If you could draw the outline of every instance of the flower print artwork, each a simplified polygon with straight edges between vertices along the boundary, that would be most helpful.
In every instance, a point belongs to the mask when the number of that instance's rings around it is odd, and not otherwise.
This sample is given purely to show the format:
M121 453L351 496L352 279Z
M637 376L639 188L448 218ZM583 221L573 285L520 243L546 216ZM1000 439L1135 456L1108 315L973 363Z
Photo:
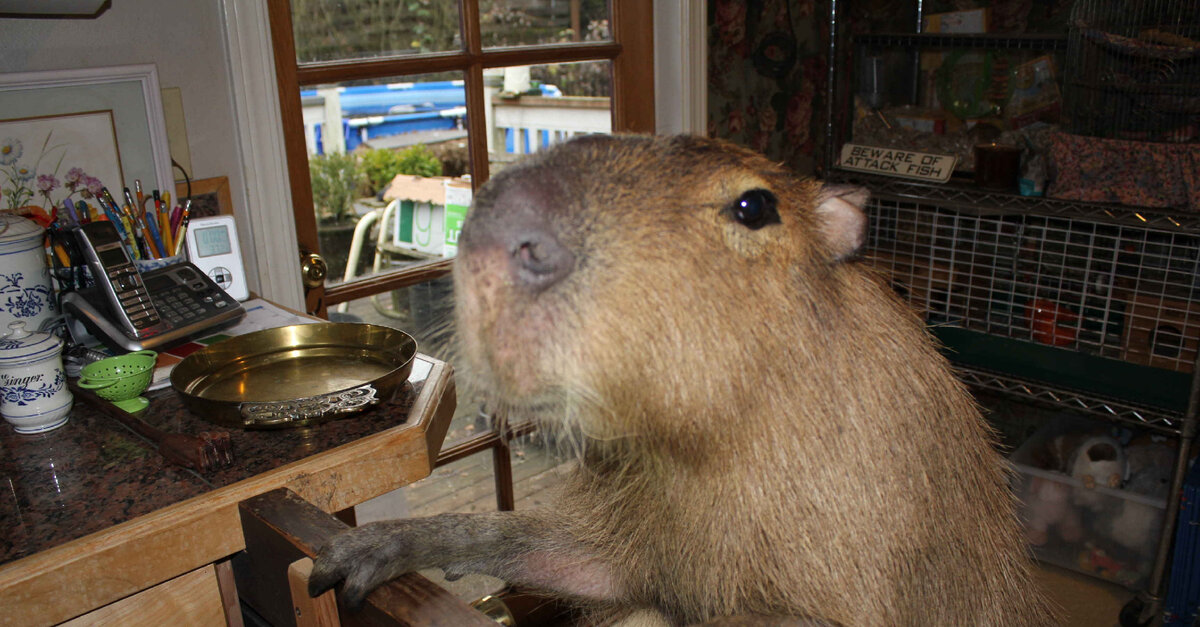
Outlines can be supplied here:
M124 186L111 110L76 114L0 121L0 210L28 215L44 223L64 201L90 200L105 186L118 189Z

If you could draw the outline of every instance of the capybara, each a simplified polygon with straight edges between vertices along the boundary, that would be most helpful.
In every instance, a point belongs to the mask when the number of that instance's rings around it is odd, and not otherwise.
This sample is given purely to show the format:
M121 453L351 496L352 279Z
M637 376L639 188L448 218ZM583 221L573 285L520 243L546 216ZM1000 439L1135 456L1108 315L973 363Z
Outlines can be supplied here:
M513 415L531 416L574 443L580 461L552 506L543 510L443 515L370 524L337 536L319 552L310 584L314 595L345 579L343 599L355 606L374 586L408 571L439 566L452 578L473 571L611 609L652 610L676 624L735 618L736 624L777 624L782 616L808 625L1052 625L1054 612L1035 584L1002 459L973 400L953 375L916 315L855 257L866 236L865 190L798 178L762 156L725 142L697 137L589 136L570 141L506 168L480 188L463 230L455 270L455 319L466 369Z

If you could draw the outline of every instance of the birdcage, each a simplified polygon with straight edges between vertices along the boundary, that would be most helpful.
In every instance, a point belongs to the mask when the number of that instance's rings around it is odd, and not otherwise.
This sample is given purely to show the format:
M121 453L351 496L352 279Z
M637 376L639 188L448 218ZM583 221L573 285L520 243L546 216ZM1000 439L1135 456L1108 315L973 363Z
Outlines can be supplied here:
M1064 107L1068 132L1087 136L1157 142L1200 143L1200 3L1195 0L1079 0L1072 11L1069 33L1067 61L1064 70Z

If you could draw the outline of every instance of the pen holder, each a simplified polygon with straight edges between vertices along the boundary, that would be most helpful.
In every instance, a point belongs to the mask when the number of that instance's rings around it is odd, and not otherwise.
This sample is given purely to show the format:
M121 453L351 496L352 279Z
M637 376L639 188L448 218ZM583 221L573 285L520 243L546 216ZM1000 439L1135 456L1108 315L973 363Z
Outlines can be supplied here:
M141 274L152 270L156 270L161 268L180 263L186 260L186 255L173 256L156 259L148 259L134 260L135 267Z
M149 385L153 376L157 355L155 351L143 350L100 360L82 367L78 387L94 391L97 395L129 413L135 413L147 407L150 401L140 395Z

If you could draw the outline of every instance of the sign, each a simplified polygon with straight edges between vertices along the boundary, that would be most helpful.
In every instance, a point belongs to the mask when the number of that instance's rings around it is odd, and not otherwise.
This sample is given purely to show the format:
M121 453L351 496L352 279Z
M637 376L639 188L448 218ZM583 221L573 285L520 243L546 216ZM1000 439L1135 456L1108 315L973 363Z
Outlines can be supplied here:
M398 203L398 213L395 222L394 243L401 247L432 255L442 255L444 248L444 207L433 203L410 200L403 200Z
M437 256L452 257L457 254L459 234L472 200L472 190L468 181L439 177L421 177L398 174L385 194L384 199L392 199L395 207L395 219L390 221L393 225L393 245L403 248Z
M457 254L459 236L472 200L472 191L470 187L461 187L453 185L447 180L445 191L445 217L444 230L445 238L442 256L451 257Z
M847 143L843 145L838 165L844 169L909 179L943 183L949 180L957 161L955 156L927 153L891 148L884 148Z

